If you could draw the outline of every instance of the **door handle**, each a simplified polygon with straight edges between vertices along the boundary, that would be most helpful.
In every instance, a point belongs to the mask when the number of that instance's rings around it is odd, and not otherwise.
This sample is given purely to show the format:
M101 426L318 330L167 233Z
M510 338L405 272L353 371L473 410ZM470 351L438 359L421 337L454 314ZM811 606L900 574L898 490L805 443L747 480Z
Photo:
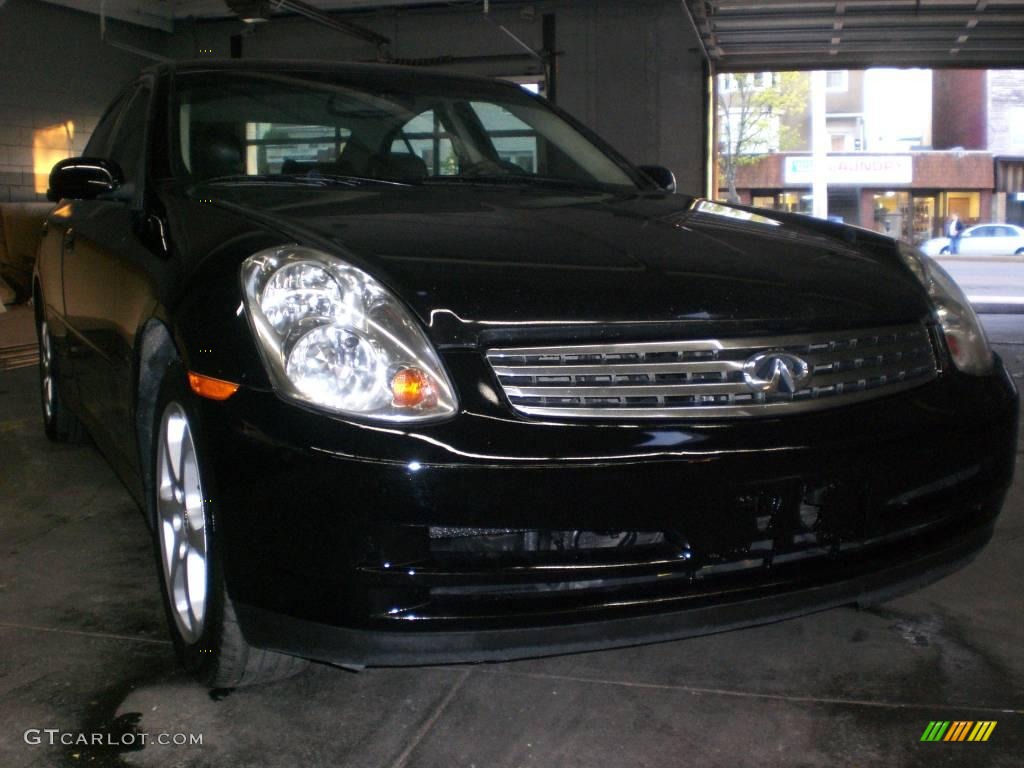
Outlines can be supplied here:
M65 233L63 240L63 248L66 250L73 250L74 247L75 235L74 231L72 229L68 229Z
M44 221L41 226L41 235L45 237L47 235L49 228L49 221Z

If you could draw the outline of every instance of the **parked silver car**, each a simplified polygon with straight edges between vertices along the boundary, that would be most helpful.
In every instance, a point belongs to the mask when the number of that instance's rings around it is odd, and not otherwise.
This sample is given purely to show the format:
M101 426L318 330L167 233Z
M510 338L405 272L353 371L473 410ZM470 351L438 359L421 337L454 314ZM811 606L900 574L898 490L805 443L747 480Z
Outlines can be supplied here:
M965 229L961 236L958 251L960 255L1009 255L1013 254L1024 255L1024 227L1008 224L989 223L976 225ZM921 245L921 249L928 255L933 256L949 254L952 252L950 237L941 237L928 240Z

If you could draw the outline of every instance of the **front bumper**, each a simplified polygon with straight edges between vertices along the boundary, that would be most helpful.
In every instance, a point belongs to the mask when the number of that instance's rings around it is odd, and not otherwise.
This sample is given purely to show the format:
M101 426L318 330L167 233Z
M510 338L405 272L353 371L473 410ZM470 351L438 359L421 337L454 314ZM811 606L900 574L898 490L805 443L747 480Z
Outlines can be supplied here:
M1002 366L998 377L972 378L949 373L918 389L864 404L799 416L701 424L573 424L515 418L482 385L479 396L463 393L460 417L428 428L396 428L345 423L283 402L270 393L242 390L228 402L202 404L207 463L213 465L214 526L222 549L226 581L246 637L256 645L343 664L405 664L492 660L672 639L792 616L847 603L877 599L937 579L970 559L988 539L1013 472L1018 397ZM579 547L550 544L580 532L590 541L615 539L610 532L638 532L640 545Z
M351 629L297 619L249 605L236 604L237 614L249 642L257 646L343 666L358 667L380 665L403 666L434 664L497 661L597 650L692 637L786 619L845 605L870 605L928 585L968 564L992 536L992 524L983 524L961 535L954 543L891 562L878 562L878 569L824 583L811 582L784 592L723 596L713 602L679 607L669 611L624 618L539 627L515 627L496 630L409 632Z

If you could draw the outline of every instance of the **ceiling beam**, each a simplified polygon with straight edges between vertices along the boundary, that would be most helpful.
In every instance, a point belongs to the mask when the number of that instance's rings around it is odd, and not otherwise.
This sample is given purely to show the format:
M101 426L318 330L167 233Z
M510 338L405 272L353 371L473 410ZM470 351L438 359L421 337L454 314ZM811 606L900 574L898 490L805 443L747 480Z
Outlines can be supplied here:
M706 20L702 12L702 6L698 8L698 12L701 12L701 21L699 25L694 13L694 10L686 0L682 0L683 10L698 41L704 58L706 62L711 63L712 59L705 40L705 37L711 38L711 33Z
M328 13L339 12L372 12L387 8L396 8L437 5L442 4L439 0L310 0L318 9ZM175 19L194 18L213 19L230 18L231 14L225 10L223 0L166 0L172 6ZM479 0L448 0L442 3L447 6L472 5L479 5ZM492 3L506 2L509 0L491 0Z
M103 12L106 17L167 32L173 32L173 11L169 3L158 0L134 0L130 3L118 2L104 3ZM92 14L99 15L101 4L98 0L43 0L45 2Z

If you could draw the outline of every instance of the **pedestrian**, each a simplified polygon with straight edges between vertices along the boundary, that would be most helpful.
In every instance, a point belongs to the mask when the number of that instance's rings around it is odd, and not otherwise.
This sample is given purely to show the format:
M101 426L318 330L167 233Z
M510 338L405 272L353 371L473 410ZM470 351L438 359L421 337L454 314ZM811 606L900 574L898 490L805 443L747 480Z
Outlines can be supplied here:
M950 217L946 229L946 234L950 241L950 253L955 255L959 253L959 248L961 236L965 226L955 211Z

